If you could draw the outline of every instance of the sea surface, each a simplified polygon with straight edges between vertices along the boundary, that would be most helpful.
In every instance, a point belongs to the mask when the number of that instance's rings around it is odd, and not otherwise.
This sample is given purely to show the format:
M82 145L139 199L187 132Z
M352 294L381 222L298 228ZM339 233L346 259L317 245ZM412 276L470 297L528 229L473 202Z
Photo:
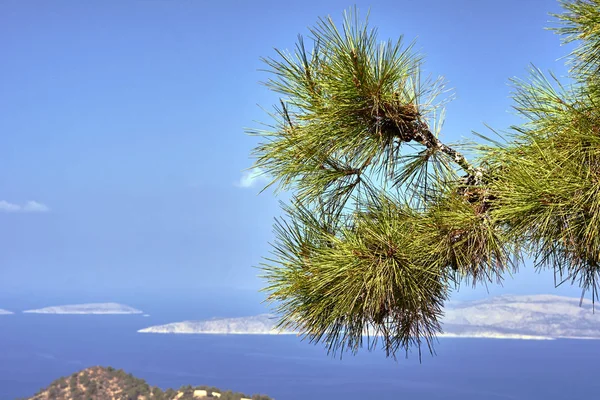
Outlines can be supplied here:
M382 352L360 352L357 356L345 355L341 360L328 355L322 346L310 344L293 335L271 336L249 335L174 335L140 334L137 330L151 325L183 320L185 315L209 317L210 308L188 313L181 309L169 311L168 307L158 307L153 311L151 306L143 310L152 316L130 315L109 316L93 315L40 315L19 313L0 317L0 400L8 400L31 395L57 378L94 365L111 366L121 368L162 388L177 388L183 385L209 385L251 394L264 393L278 400L360 399L461 400L505 399L534 400L565 400L592 399L600 397L600 341L584 340L561 340L547 341L480 339L439 339L434 357L426 354L420 364L416 353L410 354L408 360L402 356L396 361L385 358ZM235 313L230 309L215 316L231 316Z

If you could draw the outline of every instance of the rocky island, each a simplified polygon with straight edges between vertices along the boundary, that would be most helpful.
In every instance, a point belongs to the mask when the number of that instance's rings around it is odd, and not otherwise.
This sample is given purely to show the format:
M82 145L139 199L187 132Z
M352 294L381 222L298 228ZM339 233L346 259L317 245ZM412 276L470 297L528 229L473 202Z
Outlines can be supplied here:
M86 303L88 304L65 305L48 307L37 309L23 311L24 313L47 314L104 314L102 315L111 314L143 314L143 311L134 308L126 305L115 303Z
M189 334L259 334L263 335L276 334L294 334L295 332L280 330L276 328L276 317L271 314L261 314L256 316L232 318L216 319L204 321L186 321L154 326L139 330L140 333L166 333Z
M130 400L199 400L203 399L236 400L273 400L269 397L264 395L255 395L251 396L238 392L224 391L214 387L204 386L185 386L177 390L173 389L163 390L157 387L152 387L145 381L123 371L108 367L92 367L65 377L59 378L33 396L22 400L82 400L86 399L103 400L125 399Z
M440 337L495 338L506 339L544 339L573 338L600 339L600 315L593 313L591 301L584 301L580 307L580 299L551 295L530 295L526 296L500 296L482 300L465 302L450 302L442 319L443 333ZM205 321L186 321L154 326L139 330L140 333L186 334L292 334L296 332L277 330L276 326L277 318L269 313L255 316L235 318L217 319Z
M591 301L585 300L580 304L581 299L552 295L527 295L523 296L500 296L477 301L451 303L447 309L443 321L443 326L446 336L535 339L558 339L562 338L579 339L600 339L600 315L593 312Z

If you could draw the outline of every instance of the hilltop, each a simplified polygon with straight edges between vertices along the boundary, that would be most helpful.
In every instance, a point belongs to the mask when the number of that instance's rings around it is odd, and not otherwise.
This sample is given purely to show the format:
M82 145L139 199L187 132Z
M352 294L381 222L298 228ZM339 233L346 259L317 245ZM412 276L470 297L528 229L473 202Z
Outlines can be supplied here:
M22 400L165 400L209 400L213 399L226 400L273 400L269 397L262 395L249 396L244 394L230 391L223 391L217 388L205 386L185 386L177 390L173 389L168 389L164 391L157 387L151 386L145 381L123 371L112 368L96 366L75 373L67 377L59 378L33 396Z

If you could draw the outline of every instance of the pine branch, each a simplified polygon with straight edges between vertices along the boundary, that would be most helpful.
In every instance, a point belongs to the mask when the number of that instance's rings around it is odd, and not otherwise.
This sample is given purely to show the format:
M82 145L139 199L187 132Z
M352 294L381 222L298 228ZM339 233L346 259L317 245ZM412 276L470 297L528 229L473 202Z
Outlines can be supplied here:
M461 168L468 174L467 180L470 184L479 185L482 183L483 177L483 170L479 167L474 167L466 158L466 157L456 150L442 143L431 131L424 122L418 121L414 121L415 127L416 125L415 133L412 139L430 149L441 152L447 155Z
M600 287L600 80L600 0L574 0L564 3L563 27L558 32L580 42L574 54L573 87L565 87L534 69L528 82L515 81L515 109L526 121L513 129L512 138L502 145L478 146L479 158L473 161L438 138L444 109L437 98L443 91L443 81L421 80L421 58L399 40L377 43L377 31L358 21L355 10L346 14L340 31L330 18L322 19L311 31L314 47L310 51L301 36L293 53L276 50L280 59L265 59L272 75L266 86L284 96L272 117L277 122L266 131L250 131L266 140L255 148L256 165L268 173L279 188L294 191L294 202L286 209L287 218L276 222L272 257L263 264L269 299L277 303L281 326L300 329L312 342L325 342L329 351L359 350L365 337L370 350L380 339L388 356L417 346L420 358L422 343L429 347L441 329L439 318L452 285L468 280L475 284L497 282L517 268L526 251L540 267L549 266L561 277L576 283L597 298ZM461 170L467 174L461 180L456 173Z

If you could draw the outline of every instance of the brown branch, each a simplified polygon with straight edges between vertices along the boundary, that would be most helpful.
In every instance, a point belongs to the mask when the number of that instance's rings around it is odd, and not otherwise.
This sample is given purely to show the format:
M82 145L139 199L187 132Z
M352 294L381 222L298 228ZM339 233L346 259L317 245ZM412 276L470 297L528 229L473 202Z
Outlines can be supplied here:
M477 185L482 183L483 175L483 169L474 167L460 152L442 143L429 129L426 124L418 120L413 122L415 126L415 133L413 136L413 140L414 140L430 149L441 151L447 155L467 173L472 183Z
M440 151L444 153L468 174L467 181L468 185L477 184L481 184L483 179L483 169L474 167L460 152L442 143L431 131L427 123L422 120L418 107L414 104L403 104L397 100L392 102L384 102L380 104L374 104L369 115L365 117L370 119L379 134L387 134L399 139L402 142L416 141L433 151Z

